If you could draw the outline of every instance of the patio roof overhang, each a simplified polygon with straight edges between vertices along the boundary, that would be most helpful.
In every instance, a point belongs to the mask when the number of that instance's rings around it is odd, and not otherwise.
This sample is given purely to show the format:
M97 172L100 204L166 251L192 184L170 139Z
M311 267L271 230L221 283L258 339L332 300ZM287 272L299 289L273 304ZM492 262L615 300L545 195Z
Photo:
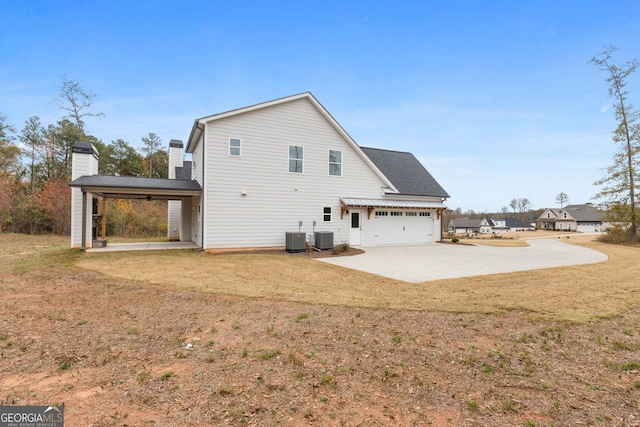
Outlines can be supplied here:
M341 219L348 208L366 208L368 211L368 218L370 219L371 213L376 209L437 209L438 220L443 211L447 209L443 202L431 201L397 200L383 199L348 198L340 198L342 206L341 211Z
M69 184L72 187L80 188L83 192L87 192L103 198L134 199L159 200L179 200L185 197L190 197L202 194L202 189L196 180L184 180L153 178L131 177L99 175L86 175L78 178Z

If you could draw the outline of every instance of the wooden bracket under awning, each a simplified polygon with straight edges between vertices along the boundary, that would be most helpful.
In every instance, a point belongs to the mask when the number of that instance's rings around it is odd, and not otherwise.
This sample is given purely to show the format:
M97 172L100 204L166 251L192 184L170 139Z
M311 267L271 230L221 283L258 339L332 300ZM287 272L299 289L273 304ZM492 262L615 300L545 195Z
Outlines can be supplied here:
M341 206L340 219L343 219L344 215L348 209L348 206L344 205ZM371 219L371 216L375 209L375 207L370 206L368 207L367 208L368 214L368 218L366 219ZM364 207L356 207L360 209Z

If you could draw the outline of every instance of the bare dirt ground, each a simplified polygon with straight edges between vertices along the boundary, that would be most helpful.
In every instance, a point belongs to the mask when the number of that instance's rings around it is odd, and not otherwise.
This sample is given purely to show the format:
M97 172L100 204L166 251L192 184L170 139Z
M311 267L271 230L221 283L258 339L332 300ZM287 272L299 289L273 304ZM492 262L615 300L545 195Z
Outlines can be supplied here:
M601 270L572 270L566 282L585 280L601 271L613 274L607 263L632 272L621 276L624 286L614 286L611 277L601 279L620 315L571 323L556 313L538 321L529 312L509 309L484 314L470 303L469 310L405 310L361 307L356 300L335 304L298 302L294 299L236 296L141 280L116 278L77 266L87 255L67 250L68 237L0 235L0 404L23 405L65 404L65 416L68 426L324 425L371 426L403 425L418 426L640 426L640 314L637 248L627 248L631 255L613 250ZM224 267L208 279L212 283L240 277L248 287L261 273L248 255L235 256L236 266L226 258L192 253L176 256L184 269L192 269L207 256ZM538 297L550 274L547 270L514 277L514 286L526 281ZM350 281L371 282L372 290L394 285L364 274L360 276L323 266L325 274L343 274ZM319 262L291 256L302 280L308 280L303 269ZM467 279L467 286L489 287L485 281ZM288 285L286 281L272 280L274 288ZM157 255L157 266L168 259ZM322 287L322 277L315 278L318 287ZM430 281L415 287L430 287ZM105 257L107 263L118 259Z

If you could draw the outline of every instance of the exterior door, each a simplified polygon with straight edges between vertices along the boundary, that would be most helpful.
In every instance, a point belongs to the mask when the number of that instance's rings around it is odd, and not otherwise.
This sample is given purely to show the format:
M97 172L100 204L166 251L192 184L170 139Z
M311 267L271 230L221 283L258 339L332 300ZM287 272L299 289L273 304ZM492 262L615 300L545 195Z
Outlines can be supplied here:
M350 233L350 239L349 244L353 246L360 246L362 243L362 211L358 210L351 210L350 213L351 218Z

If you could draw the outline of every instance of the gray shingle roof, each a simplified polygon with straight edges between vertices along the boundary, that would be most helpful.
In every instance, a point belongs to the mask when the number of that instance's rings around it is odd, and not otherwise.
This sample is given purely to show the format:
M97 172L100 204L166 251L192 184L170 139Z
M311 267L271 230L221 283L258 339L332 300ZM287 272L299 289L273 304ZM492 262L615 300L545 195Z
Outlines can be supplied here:
M363 151L386 177L389 179L398 190L400 194L407 195L434 196L446 198L450 196L424 167L413 154L406 152L395 151L363 147L360 147Z
M473 219L461 218L457 218L450 221L450 225L457 228L477 228L481 227L482 219Z
M509 217L505 218L499 218L489 219L494 225L496 221L505 221L505 226L508 227L513 228L517 228L530 227L530 225L517 218Z
M598 222L604 220L604 213L594 207L590 204L583 204L581 205L568 205L561 210L568 212L577 222Z
M72 152L76 153L91 154L92 154L99 158L99 154L95 147L91 143L85 142L77 142L73 144L72 148Z
M120 189L125 188L131 190L157 190L180 191L201 191L201 188L197 181L193 180L172 179L152 178L121 176L99 175L85 175L76 179L69 184L72 187L97 188L103 188Z
M176 175L176 179L181 180L191 180L192 174L191 176L192 168L192 161L183 161L183 166L175 168Z

